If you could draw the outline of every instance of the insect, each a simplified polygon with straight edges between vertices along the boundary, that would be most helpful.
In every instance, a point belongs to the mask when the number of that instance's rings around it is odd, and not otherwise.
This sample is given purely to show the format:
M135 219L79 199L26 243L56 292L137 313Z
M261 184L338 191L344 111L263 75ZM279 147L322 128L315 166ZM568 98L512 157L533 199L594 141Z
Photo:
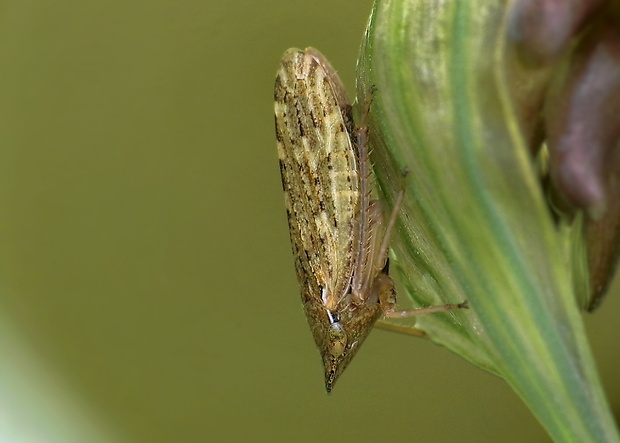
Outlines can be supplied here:
M404 317L465 307L463 303L429 307L410 311L397 311L394 283L387 271L389 240L403 199L404 189L400 192L388 220L384 218L381 201L371 199L371 169L368 144L368 130L364 125L356 126L344 87L335 71L322 54L313 48L302 50L291 48L284 53L275 81L275 126L280 167L295 267L306 317L324 364L326 391L330 391L380 317Z

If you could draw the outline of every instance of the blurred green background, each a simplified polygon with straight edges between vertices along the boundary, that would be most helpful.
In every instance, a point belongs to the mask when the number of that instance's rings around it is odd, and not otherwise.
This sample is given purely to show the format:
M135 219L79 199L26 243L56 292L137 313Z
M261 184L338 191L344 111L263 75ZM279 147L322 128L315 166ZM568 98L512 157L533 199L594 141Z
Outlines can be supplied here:
M356 56L372 1L127 1L11 0L0 3L0 385L0 440L15 442L138 442L319 441L546 442L545 433L505 383L427 341L375 330L330 397L324 393L321 363L301 309L290 249L273 132L272 83L281 53L290 46L319 48L339 71L349 90L353 92ZM585 316L609 400L620 411L620 396L617 315L620 310L619 281L597 314Z

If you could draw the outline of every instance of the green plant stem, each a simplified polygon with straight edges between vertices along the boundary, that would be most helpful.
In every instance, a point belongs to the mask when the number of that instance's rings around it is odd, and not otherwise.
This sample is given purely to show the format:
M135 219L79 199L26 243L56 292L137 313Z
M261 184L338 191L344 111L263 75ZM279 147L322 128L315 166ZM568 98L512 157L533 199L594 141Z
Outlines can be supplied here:
M504 26L506 3L498 1L378 0L374 7L358 65L358 100L373 95L370 123L373 158L379 186L386 199L391 202L398 191L402 168L410 169L395 255L401 278L416 305L469 300L470 311L425 317L417 323L431 338L483 368L503 377L532 411L556 442L620 442L617 430L605 398L586 337L576 299L574 280L575 263L580 266L584 259L571 255L570 239L574 238L578 223L571 229L559 230L550 215L518 121L507 71Z

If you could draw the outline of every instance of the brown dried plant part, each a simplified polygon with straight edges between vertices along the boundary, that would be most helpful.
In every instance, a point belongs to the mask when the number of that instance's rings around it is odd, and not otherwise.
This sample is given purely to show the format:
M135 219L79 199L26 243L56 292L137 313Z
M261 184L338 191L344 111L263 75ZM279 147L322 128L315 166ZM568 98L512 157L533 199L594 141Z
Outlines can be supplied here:
M620 254L620 68L620 2L608 0L515 0L508 11L508 33L521 65L509 71L515 74L516 104L526 139L535 154L544 140L549 154L544 181L550 205L557 220L571 222L578 213L583 211L586 215L583 232L586 247L590 289L585 306L590 311L598 306L614 275Z
M352 109L340 79L325 57L315 49L289 49L284 55L275 80L275 121L279 160L296 272L306 317L324 363L326 391L330 392L335 382L351 360L381 315L388 317L410 316L461 308L464 304L429 307L400 313L396 310L396 294L393 282L386 269L390 237L402 202L403 190L400 194L388 220L384 220L382 204L371 198L371 169L368 150L367 127L356 128L352 116Z
M592 16L598 13L604 6L607 0L515 0L510 9L508 34L516 44L516 48L522 61L531 65L538 65L551 62L560 57L573 36L578 34L588 23Z

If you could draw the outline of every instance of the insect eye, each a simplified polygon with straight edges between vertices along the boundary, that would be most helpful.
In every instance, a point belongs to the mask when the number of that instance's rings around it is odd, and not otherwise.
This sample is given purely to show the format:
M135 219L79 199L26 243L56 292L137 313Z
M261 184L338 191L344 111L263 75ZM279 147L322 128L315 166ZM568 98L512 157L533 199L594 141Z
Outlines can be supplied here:
M327 336L328 340L328 344L327 344L329 352L333 357L339 357L343 355L345 351L347 343L347 335L345 330L342 325L338 322L333 322L329 327Z

